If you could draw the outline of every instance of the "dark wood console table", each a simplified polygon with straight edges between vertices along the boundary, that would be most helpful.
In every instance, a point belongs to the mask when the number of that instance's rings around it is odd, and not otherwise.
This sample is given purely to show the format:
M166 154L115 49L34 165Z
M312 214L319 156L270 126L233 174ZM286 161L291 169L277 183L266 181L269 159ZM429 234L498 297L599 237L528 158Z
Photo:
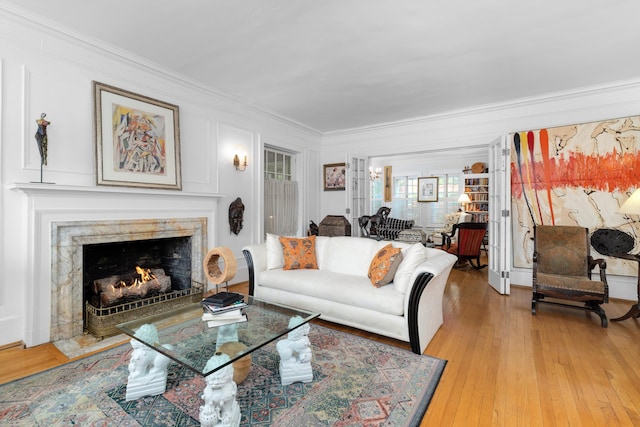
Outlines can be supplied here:
M632 306L628 312L624 315L620 317L613 319L609 319L612 321L620 321L625 320L629 318L640 318L640 254L614 253L609 256L621 259L624 259L638 262L638 271L637 290L638 302Z

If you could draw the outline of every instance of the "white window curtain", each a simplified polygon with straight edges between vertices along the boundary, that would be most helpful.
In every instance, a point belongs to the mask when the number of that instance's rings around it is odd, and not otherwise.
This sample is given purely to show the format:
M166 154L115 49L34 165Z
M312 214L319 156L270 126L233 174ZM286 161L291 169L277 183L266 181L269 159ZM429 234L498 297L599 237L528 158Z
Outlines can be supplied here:
M298 229L298 214L297 210L298 204L298 183L295 181L290 181L266 179L264 183L264 203L265 229L266 233L284 236L295 236Z

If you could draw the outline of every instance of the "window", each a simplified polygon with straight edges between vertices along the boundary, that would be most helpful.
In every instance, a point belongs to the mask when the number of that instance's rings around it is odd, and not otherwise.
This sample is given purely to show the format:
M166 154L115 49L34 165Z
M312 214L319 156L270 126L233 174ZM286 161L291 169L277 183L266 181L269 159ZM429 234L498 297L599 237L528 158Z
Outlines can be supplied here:
M445 174L443 175L438 175L438 202L429 202L429 208L430 222L429 226L434 227L440 227L444 225L444 216L448 213L457 211L459 207L458 200L461 191L460 184L460 174Z
M293 172L295 159L294 154L276 150L272 148L264 148L264 227L265 233L289 236L296 235L298 230L298 207L299 203L298 192L298 184L294 179Z
M370 214L372 215L376 213L380 207L384 206L383 193L383 179L379 178L371 182L371 210Z
M443 226L445 214L457 211L459 207L458 200L461 191L460 180L460 174L440 174L434 175L438 177L438 202L417 203L417 177L405 176L393 176L393 192L390 216L395 218L412 219L418 224L428 227L439 228ZM380 178L371 183L371 214L375 213L380 207L385 206L383 195L383 182Z
M392 192L391 211L390 216L395 218L406 219L413 219L418 223L419 221L420 211L417 199L417 177L399 176L394 176L392 182L393 187ZM383 179L378 179L372 182L371 189L371 213L374 214L380 207L384 206L383 197Z
M264 153L264 169L265 179L270 179L291 181L293 178L292 170L293 160L293 156L291 153L287 153L268 148L265 148Z
M419 219L419 209L417 199L417 193L418 189L417 184L417 177L409 177L403 176L401 177L393 177L393 195L391 208L394 213L393 217L402 219L415 220L417 223Z

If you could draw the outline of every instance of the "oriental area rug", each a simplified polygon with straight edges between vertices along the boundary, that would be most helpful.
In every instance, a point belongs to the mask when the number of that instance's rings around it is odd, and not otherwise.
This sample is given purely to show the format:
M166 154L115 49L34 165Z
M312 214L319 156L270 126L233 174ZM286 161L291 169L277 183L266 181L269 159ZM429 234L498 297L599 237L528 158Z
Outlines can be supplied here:
M309 336L313 351L313 382L281 386L278 369L278 356L274 342L252 353L253 363L247 379L238 386L237 399L242 412L241 426L350 426L419 426L445 367L447 361L422 355L313 324ZM175 363L170 364L167 390L164 394L126 402L125 398L129 359L132 349L129 343L121 346L0 386L0 426L197 426L202 392L206 383L202 377ZM197 351L208 353L204 346Z

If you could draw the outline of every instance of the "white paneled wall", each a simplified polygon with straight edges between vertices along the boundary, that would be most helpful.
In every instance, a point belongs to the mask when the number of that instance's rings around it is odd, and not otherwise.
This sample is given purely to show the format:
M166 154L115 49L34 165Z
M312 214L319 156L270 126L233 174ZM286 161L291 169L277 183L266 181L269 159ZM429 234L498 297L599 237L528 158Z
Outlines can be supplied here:
M262 204L260 191L261 169L261 145L265 139L296 149L306 161L316 161L309 153L317 153L320 137L316 132L254 107L245 105L230 97L205 88L112 46L100 46L59 30L31 22L28 18L0 8L0 71L1 75L0 136L0 282L0 345L21 341L33 346L47 337L48 331L38 329L33 317L50 313L42 304L50 300L49 296L34 296L35 291L46 292L47 263L50 240L45 218L83 219L90 218L138 218L142 216L203 215L209 219L208 247L227 246L232 248L239 261L239 271L235 281L246 280L247 272L241 249L244 245L258 243ZM183 192L162 191L149 199L145 191L96 187L92 81L97 81L179 106ZM48 128L49 148L43 179L53 185L70 189L63 198L57 198L54 191L44 212L38 212L38 202L22 190L31 182L40 180L40 157L34 137L37 128L36 121L44 111L51 124ZM228 204L239 196L246 204L245 227L239 235L230 235L227 217ZM242 148L248 154L249 168L244 172L235 172L229 153ZM301 185L305 193L318 199L318 189L303 178ZM215 208L202 209L203 200L213 200ZM140 204L150 199L153 212ZM86 193L83 188L98 189Z

